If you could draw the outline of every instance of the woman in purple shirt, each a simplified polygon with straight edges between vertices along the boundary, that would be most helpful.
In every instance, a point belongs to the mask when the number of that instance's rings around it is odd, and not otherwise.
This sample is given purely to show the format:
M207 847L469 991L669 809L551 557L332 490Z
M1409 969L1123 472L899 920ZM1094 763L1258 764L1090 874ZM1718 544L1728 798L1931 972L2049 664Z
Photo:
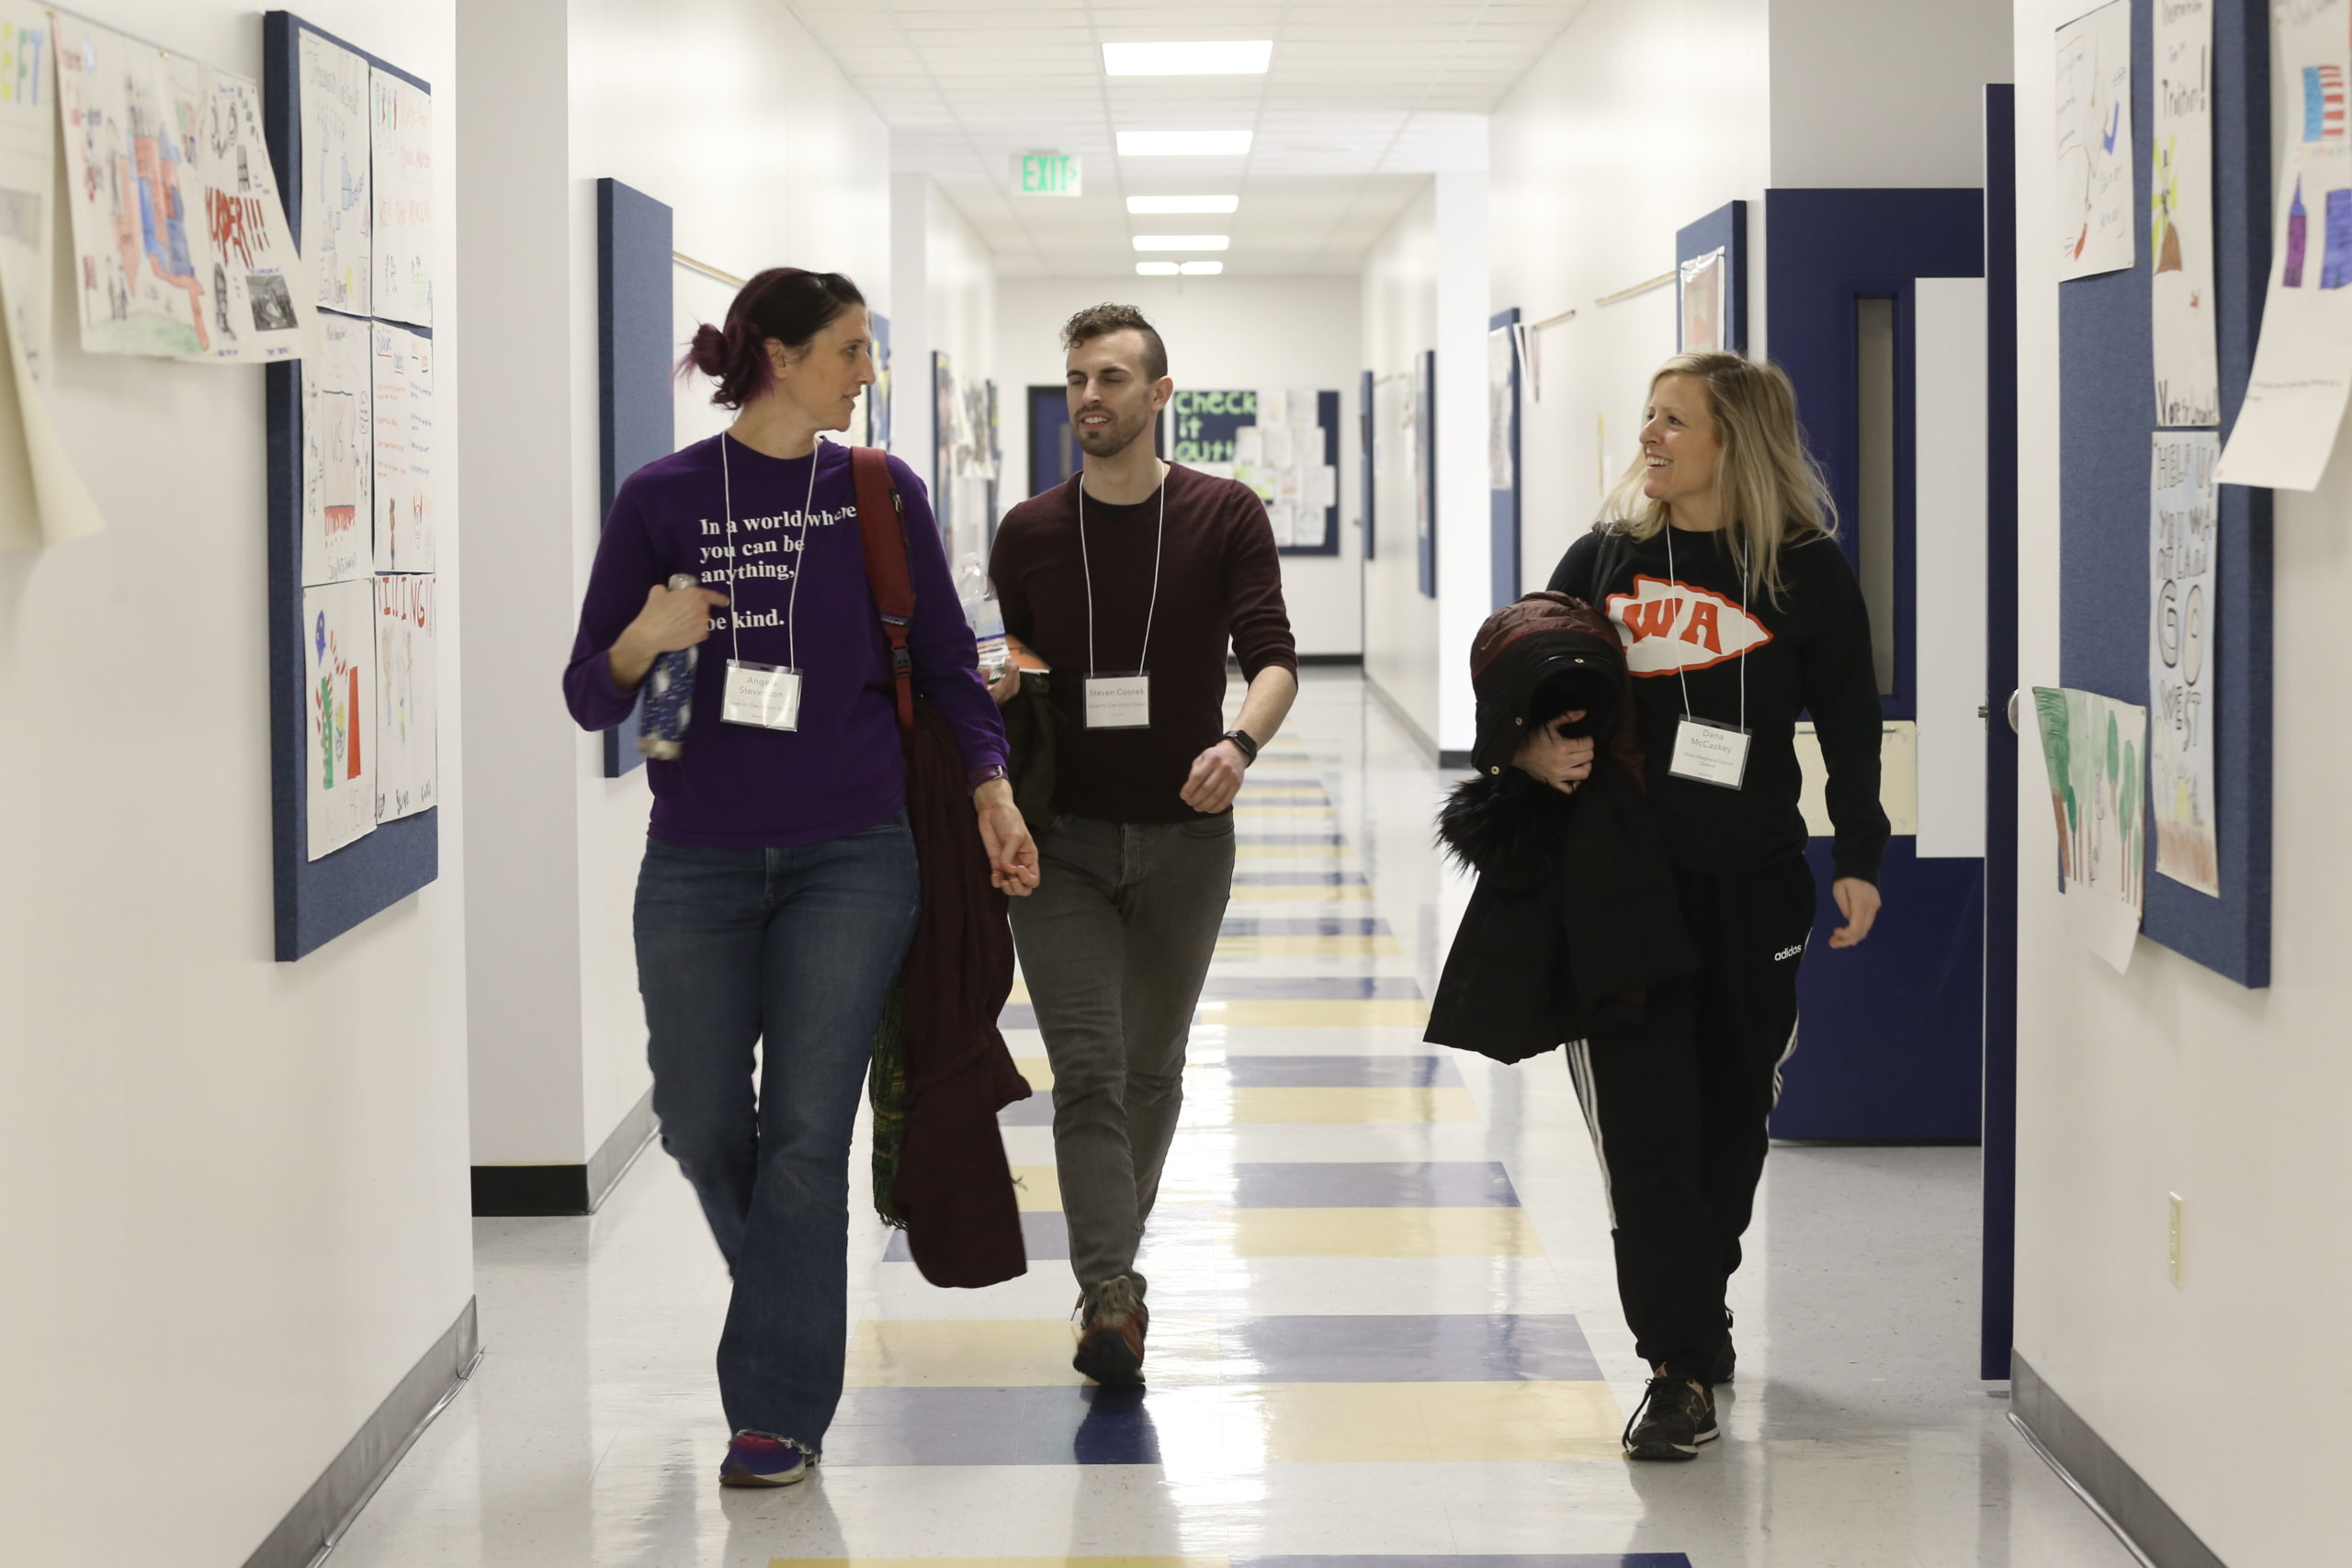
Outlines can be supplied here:
M845 426L873 372L864 298L845 276L778 267L753 277L731 304L725 328L701 327L688 359L720 383L714 401L741 411L729 432L645 466L621 485L594 561L564 689L574 717L589 730L623 723L657 657L700 646L682 753L646 764L655 799L635 908L635 939L662 1139L695 1188L735 1282L717 1362L732 1438L720 1473L723 1485L780 1485L802 1479L836 1410L844 1375L849 1143L875 1032L916 925L918 886L889 652L865 574L848 448L817 437ZM918 606L910 637L916 686L956 729L997 886L1022 895L1036 885L1037 857L1004 777L1005 744L921 481L892 457ZM724 588L664 586L678 573ZM755 1042L763 1047L756 1100L751 1084Z

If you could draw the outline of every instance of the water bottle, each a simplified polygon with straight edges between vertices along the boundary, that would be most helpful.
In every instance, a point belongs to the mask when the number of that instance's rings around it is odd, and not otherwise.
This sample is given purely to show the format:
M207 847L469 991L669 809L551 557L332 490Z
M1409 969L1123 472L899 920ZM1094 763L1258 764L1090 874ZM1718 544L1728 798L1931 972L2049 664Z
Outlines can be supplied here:
M957 574L957 586L964 614L974 633L981 674L991 685L1001 677L1012 662L1000 605L977 553L966 556Z
M645 680L636 747L640 755L652 759L674 761L682 755L684 736L689 722L698 649L692 647L657 656ZM698 579L690 573L675 573L666 584L673 592L698 586Z

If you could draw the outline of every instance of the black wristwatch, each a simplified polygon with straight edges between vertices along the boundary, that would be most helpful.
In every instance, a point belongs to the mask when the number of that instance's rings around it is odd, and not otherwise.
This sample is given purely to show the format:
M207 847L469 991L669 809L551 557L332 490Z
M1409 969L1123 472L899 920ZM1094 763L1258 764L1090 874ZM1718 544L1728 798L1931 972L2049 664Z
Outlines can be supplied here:
M1238 728L1225 732L1220 739L1224 741L1230 741L1241 750L1245 758L1245 767L1253 763L1257 760L1260 750L1259 743L1245 731Z

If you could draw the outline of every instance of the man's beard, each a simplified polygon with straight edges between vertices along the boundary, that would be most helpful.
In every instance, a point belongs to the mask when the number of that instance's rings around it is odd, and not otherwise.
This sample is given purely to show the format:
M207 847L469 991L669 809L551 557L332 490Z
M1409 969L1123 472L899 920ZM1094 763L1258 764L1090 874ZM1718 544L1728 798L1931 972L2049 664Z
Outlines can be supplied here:
M1105 409L1099 411L1110 415L1111 423L1091 433L1073 422L1073 431L1082 450L1090 456L1115 457L1149 432L1153 421L1148 413L1130 426L1124 424L1115 412ZM1094 444L1090 444L1089 435L1093 435Z

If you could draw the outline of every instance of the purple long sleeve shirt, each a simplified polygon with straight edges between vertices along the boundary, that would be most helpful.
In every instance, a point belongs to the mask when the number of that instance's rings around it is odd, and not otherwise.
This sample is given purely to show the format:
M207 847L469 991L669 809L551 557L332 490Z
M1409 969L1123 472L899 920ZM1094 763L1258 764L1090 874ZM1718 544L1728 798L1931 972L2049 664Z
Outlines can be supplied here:
M649 836L672 844L729 848L784 847L819 842L870 829L903 809L906 784L888 648L865 572L848 448L820 441L813 458L775 459L719 435L645 466L622 483L597 551L564 684L571 713L584 729L604 730L629 718L637 695L614 684L608 650L643 608L650 588L684 571L731 595L730 606L715 611L700 654L683 757L646 764L654 796ZM917 689L949 719L968 770L1004 763L1007 752L1001 717L978 673L976 651L922 481L895 457L889 464L901 502L917 608L910 637ZM803 673L797 730L779 731L720 722L725 667L739 645L744 661L797 668ZM729 488L738 572L729 570ZM812 460L818 465L805 527ZM802 576L793 605L795 563Z

